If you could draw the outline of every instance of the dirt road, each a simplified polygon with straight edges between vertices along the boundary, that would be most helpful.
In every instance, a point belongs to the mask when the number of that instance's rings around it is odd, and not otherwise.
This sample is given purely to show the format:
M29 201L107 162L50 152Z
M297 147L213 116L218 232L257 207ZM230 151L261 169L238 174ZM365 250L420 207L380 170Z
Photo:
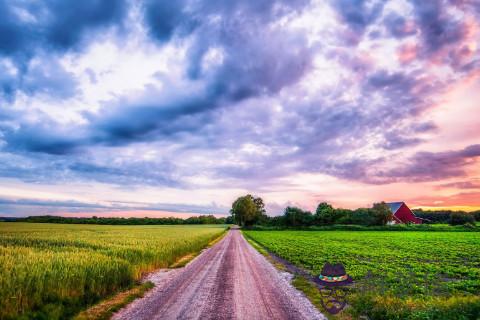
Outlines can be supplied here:
M244 319L250 320L259 319L326 319L304 296L291 286L288 280L288 275L278 272L266 259L250 246L238 230L231 230L220 242L205 251L191 262L185 268L166 272L160 272L152 275L151 280L157 285L145 297L137 300L116 314L113 319Z

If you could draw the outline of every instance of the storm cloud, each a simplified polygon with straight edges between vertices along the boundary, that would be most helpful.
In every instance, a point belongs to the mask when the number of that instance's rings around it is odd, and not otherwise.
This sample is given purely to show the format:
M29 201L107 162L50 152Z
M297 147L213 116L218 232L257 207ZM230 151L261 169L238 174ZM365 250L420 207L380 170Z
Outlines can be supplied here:
M467 177L469 165L478 160L478 144L432 151L427 144L441 128L429 116L442 101L444 93L479 74L479 9L468 1L333 1L322 3L304 0L249 1L85 1L79 2L50 0L13 3L0 1L0 177L29 183L58 184L70 181L118 186L151 187L185 190L199 188L238 188L263 191L297 174L326 175L342 180L378 185L407 181L418 182Z

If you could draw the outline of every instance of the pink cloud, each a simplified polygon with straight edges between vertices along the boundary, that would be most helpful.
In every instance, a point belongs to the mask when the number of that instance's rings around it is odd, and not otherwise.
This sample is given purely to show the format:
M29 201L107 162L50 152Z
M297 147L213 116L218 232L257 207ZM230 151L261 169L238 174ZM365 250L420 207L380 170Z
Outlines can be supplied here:
M403 64L407 64L417 59L418 53L418 47L416 44L412 43L408 43L401 46L400 47L397 51L397 56L399 61Z

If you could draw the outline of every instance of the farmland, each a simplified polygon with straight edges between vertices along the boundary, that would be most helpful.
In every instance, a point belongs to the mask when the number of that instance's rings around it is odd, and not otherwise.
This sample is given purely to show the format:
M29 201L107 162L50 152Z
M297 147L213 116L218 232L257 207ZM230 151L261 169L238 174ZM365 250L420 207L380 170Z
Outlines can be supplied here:
M348 273L352 276L356 283L350 295L350 302L352 306L348 312L355 316L367 315L372 319L470 319L480 314L480 232L415 232L361 231L246 231L245 234L279 256L307 270L313 275L319 275L324 262L340 262L344 264Z
M225 226L114 226L13 223L0 223L0 319L17 318L21 316L28 318L66 318L104 297L130 286L145 273L158 268L167 267L183 256L200 250L225 230Z

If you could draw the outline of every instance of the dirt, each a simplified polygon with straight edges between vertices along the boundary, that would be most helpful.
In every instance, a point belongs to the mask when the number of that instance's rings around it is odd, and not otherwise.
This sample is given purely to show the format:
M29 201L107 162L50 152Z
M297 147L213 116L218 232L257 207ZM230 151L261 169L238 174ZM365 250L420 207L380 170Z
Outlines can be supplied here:
M290 284L291 274L280 272L276 269L246 241L238 230L231 230L222 240L198 256L185 267L167 272L163 270L150 276L149 280L157 285L151 291L114 315L113 319L253 319L326 319L310 302L307 298Z

